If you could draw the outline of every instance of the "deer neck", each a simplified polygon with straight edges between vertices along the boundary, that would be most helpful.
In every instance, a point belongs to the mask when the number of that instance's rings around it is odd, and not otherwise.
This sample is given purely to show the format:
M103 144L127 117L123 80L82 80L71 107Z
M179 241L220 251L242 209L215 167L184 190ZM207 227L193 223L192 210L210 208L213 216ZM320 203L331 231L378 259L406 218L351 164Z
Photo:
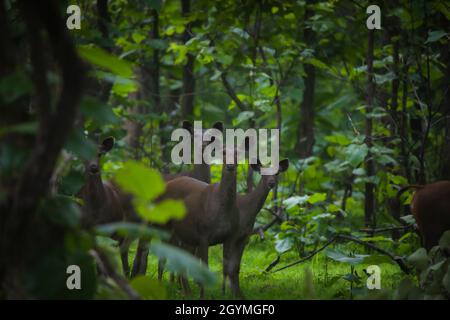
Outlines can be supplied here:
M193 178L195 178L201 181L205 182L209 184L211 179L210 176L210 167L208 164L202 163L200 164L194 164L193 173Z
M242 196L241 201L239 201L240 205L241 223L242 221L243 226L249 227L253 227L257 215L261 210L270 191L270 190L263 176L260 181L256 187L253 191L247 194Z
M92 210L91 214L94 216L99 216L101 208L105 202L106 194L102 180L100 174L96 175L88 175L88 181L86 187L85 197L86 205Z
M220 181L218 193L219 197L219 203L220 207L227 210L233 208L236 204L236 185L237 167L232 171L227 170L225 164L223 165L222 174L221 181Z

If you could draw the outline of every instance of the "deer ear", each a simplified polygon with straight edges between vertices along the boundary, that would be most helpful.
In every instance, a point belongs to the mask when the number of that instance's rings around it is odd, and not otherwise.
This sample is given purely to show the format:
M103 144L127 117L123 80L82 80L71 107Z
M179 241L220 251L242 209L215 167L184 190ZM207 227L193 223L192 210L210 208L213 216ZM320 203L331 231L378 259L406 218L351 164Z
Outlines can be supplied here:
M224 131L224 127L223 122L220 121L215 123L213 123L215 124L211 127L218 130L222 132Z
M101 148L100 148L103 153L107 153L108 152L114 147L115 141L114 137L108 137L104 139L101 144Z
M189 134L193 134L193 126L191 122L186 120L184 120L182 124L182 128L187 130L191 133Z
M277 172L283 172L287 170L289 166L289 161L288 159L284 159L279 162L279 171Z

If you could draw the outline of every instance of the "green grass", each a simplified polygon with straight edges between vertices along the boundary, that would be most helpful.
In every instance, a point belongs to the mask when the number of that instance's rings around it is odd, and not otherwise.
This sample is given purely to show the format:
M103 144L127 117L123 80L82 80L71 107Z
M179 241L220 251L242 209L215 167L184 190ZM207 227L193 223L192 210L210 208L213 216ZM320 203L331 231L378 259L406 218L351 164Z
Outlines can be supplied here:
M321 253L306 262L278 272L263 272L266 268L277 256L272 243L268 240L262 241L254 237L247 246L242 260L240 278L241 289L247 299L355 299L359 298L368 299L387 299L392 297L392 293L404 275L395 264L381 264L381 290L364 290L367 277L363 270L368 265L359 265L354 268L361 279L360 289L353 290L353 296L351 297L350 283L341 277L351 272L350 265L333 261ZM215 285L206 289L206 299L232 299L228 287L226 295L222 294L222 246L216 246L209 249L209 258L210 268L217 276L217 281ZM167 299L199 299L198 286L190 280L192 292L190 296L185 296L177 283L169 283L169 273L165 271L163 283L167 290ZM157 258L150 254L147 275L152 278L157 279ZM274 270L298 259L294 252L283 255L279 263ZM356 253L364 253L360 247L350 247ZM134 256L135 244L130 251L130 262Z

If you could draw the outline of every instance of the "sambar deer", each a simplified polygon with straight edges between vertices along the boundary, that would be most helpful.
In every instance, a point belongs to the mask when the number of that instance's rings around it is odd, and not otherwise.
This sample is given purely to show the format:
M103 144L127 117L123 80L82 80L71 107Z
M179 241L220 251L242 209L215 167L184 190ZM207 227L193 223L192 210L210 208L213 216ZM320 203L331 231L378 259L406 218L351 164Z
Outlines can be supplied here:
M439 243L439 239L445 231L450 230L450 181L439 181L424 185L408 185L400 189L397 193L397 200L401 194L410 189L416 189L410 205L411 211L415 218L422 240L424 247L428 250Z
M133 208L131 200L131 196L123 192L112 180L108 181L103 181L101 175L100 158L112 149L114 145L114 137L108 137L101 142L96 157L85 163L86 182L80 190L77 195L84 202L81 209L81 223L84 228L91 228L97 225L108 223L124 221L139 222L139 219ZM129 240L125 238L117 236L113 236L114 239L119 241L122 265L125 275L129 276L128 252Z
M193 169L189 171L184 171L176 173L163 173L162 176L166 183L177 178L184 177L190 177L209 184L211 179L210 170L210 165L202 161L200 164L193 164ZM146 260L148 256L148 245L140 241L138 245L135 262L131 275L134 276L138 274L144 275L146 273L147 265ZM194 139L202 139L202 153L204 148L214 141L214 138L209 141L203 141L203 136L199 136L195 131L191 121L183 121L182 128L188 130L193 140ZM212 128L223 132L223 122L217 122L213 124ZM161 261L158 266L158 277L161 281L162 276L164 261ZM182 247L182 243L176 243L176 239L172 239L172 244ZM206 130L205 128L200 134L203 135ZM173 281L173 274L172 279Z
M171 221L167 226L172 232L173 242L178 243L184 248L194 253L208 266L208 249L211 244L223 243L229 241L229 235L239 227L239 210L237 206L236 196L237 162L237 147L234 150L230 151L234 156L234 162L222 164L222 174L220 183L210 184L188 177L181 177L167 182L166 191L160 200L169 198L174 199L183 200L187 211L186 217L179 221ZM200 296L204 297L204 289L201 285L200 290ZM227 155L227 149L224 147L224 154Z
M239 227L229 236L231 240L224 242L223 277L223 291L225 291L226 283L228 277L233 296L243 296L240 288L239 279L240 267L243 254L245 248L251 235L253 234L253 230L257 215L261 210L269 193L277 184L279 174L286 171L289 166L289 159L284 159L279 162L279 171L274 175L262 175L258 185L250 193L237 196L237 204L239 211L239 218L240 216ZM254 172L260 172L261 166L258 160L258 164L252 164L251 166Z

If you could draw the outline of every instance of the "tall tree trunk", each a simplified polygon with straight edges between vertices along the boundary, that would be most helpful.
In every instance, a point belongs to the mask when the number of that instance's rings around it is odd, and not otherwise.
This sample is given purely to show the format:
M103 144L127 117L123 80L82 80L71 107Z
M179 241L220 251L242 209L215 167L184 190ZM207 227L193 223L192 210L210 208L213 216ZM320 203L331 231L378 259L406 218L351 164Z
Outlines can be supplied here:
M39 124L35 143L28 160L20 172L14 188L7 197L7 201L0 199L0 209L3 217L0 226L0 282L1 290L7 298L26 298L25 274L29 268L36 264L40 258L39 253L48 252L63 241L61 234L54 228L49 227L42 215L37 214L38 208L44 197L48 195L50 181L57 159L76 117L79 101L81 97L84 71L84 67L71 40L63 19L58 1L42 1L38 2L29 1L19 1L21 17L25 22L29 39L32 68L32 78L37 101L36 106L36 111ZM44 39L48 39L52 54L55 59L60 71L63 85L58 95L53 109L47 99L51 95L46 76L48 69L41 62L45 60L42 48ZM45 30L46 36L42 36Z
M369 114L373 111L373 103L375 91L373 68L374 40L374 30L369 30L368 33L367 65L368 78L367 79L367 102L366 113ZM366 182L365 187L365 227L375 227L375 209L374 184L370 182ZM371 115L367 115L365 126L366 144L368 148L372 148L372 128L373 124ZM371 177L375 174L374 164L370 150L365 160L367 176Z
M446 180L450 180L450 91L449 87L450 79L450 53L449 55L450 48L448 40L443 43L441 47L440 54L441 61L444 67L444 75L442 83L443 96L442 105L442 112L445 119L444 123L445 127L445 139L443 144L442 157L442 167L441 178ZM448 30L449 26L448 21L442 13L440 19L443 30Z
M135 73L139 87L138 91L130 95L130 98L138 101L138 105L130 108L130 114L142 115L147 113L151 110L158 112L162 112L160 98L160 65L159 50L154 48L153 56L152 59L148 61L144 59L140 66L136 67ZM130 118L125 125L127 132L126 140L128 144L134 152L134 157L137 159L142 156L142 141L144 122ZM157 11L152 8L153 24L150 36L151 39L159 39L159 15ZM144 101L144 105L140 104Z
M316 71L314 65L306 63L304 66L305 75L304 83L303 100L300 106L299 121L299 125L297 135L296 150L300 158L305 158L311 156L315 139L314 136L314 104L315 82L315 75ZM315 36L313 30L309 27L306 24L303 31L305 42L308 48L314 47ZM304 17L305 22L314 15L314 11L306 6Z
M192 118L194 109L194 103L195 81L194 72L195 58L190 52L187 56L187 61L183 68L183 86L181 98L181 108L183 117L188 118L186 119ZM191 0L181 0L182 13L183 17L188 17L191 11ZM189 22L186 26L185 30L183 34L183 42L186 43L192 38L192 22Z

